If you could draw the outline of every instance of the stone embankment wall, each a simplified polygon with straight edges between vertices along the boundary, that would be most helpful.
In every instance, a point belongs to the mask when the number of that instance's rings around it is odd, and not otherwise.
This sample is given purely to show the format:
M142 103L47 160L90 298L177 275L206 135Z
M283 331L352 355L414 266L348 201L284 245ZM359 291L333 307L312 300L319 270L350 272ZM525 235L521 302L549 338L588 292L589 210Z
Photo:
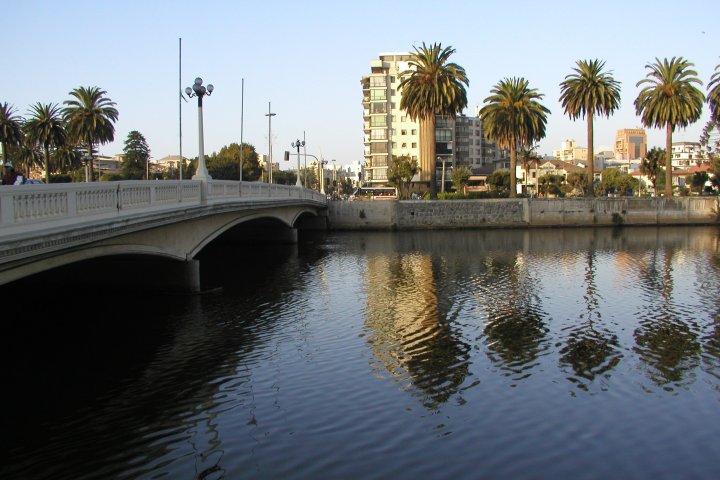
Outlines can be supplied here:
M714 197L635 198L517 199L430 201L393 201L383 200L329 201L328 206L328 226L330 230L393 229L401 230L422 229L562 227L579 226L648 225L707 225L717 223L718 199Z

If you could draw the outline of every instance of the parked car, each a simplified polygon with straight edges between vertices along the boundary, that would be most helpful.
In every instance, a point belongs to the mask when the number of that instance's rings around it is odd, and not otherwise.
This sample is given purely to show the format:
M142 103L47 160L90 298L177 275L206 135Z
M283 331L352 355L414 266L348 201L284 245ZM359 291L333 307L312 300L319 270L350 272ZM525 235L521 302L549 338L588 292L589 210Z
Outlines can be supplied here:
M45 183L41 180L37 179L28 179L23 183L26 184L43 184Z

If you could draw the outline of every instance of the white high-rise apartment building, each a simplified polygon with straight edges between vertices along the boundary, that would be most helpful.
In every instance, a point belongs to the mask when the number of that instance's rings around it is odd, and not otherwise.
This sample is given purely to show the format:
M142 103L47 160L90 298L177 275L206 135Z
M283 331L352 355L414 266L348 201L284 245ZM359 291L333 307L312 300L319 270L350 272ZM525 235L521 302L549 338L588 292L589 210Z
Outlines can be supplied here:
M379 58L370 62L371 71L370 75L362 78L364 131L365 182L372 184L387 184L387 171L393 157L406 155L420 162L419 123L411 120L405 111L400 109L401 93L398 87L401 81L401 73L409 69L412 56L408 51L398 53L380 53ZM439 181L444 159L446 169L450 169L455 165L479 166L484 164L483 147L482 132L480 119L460 115L456 120L438 116L436 122L436 167Z

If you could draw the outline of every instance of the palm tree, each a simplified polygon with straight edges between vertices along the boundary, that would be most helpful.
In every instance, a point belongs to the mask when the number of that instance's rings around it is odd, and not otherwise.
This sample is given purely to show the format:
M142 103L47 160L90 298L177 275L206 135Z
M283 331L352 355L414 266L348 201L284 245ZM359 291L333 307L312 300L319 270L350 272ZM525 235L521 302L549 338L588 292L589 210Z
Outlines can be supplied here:
M640 92L634 103L637 115L641 115L643 124L647 127L666 128L666 135L665 196L672 196L672 169L671 165L672 143L672 135L675 128L679 126L684 128L698 120L702 111L702 106L705 100L703 93L692 84L703 84L697 76L697 72L691 68L695 65L681 57L674 57L669 61L656 59L655 63L645 65L649 71L645 79L638 82L636 86L647 84Z
M61 115L61 110L58 104L42 104L39 102L32 106L29 113L30 117L25 124L25 129L28 142L32 145L38 145L43 147L44 157L45 182L50 184L50 147L56 148L64 144L66 139L66 134L64 122Z
M516 176L517 154L518 148L533 144L537 141L545 137L545 128L547 120L547 115L551 111L537 101L544 97L535 89L530 89L528 80L522 78L505 78L493 87L490 95L484 101L485 105L479 113L483 123L483 129L488 139L497 143L500 148L509 149L511 154L510 179L510 197L516 197Z
M717 129L720 130L720 65L717 65L708 85L708 89L707 102L710 109L710 118L703 130L701 137L701 143L704 145L709 146L711 137L713 130ZM720 148L720 138L716 138L713 146L716 154L718 149Z
M0 146L2 146L3 156L3 163L8 162L8 148L12 146L18 146L22 143L24 134L22 130L22 119L16 115L16 111L14 107L5 102L0 104Z
M400 108L406 111L411 119L419 122L420 136L420 168L422 181L429 181L430 198L437 198L435 154L435 115L445 115L454 119L467 105L467 95L465 86L470 86L464 68L454 63L448 63L448 59L456 51L451 47L442 48L440 44L433 44L427 47L424 41L421 48L414 47L414 56L408 63L411 68L401 73L402 80L399 85L399 90L402 94Z
M67 123L68 132L73 139L84 145L90 158L91 178L94 174L94 168L92 156L95 143L105 144L114 141L114 123L118 118L118 111L114 108L115 103L105 96L107 92L96 87L79 87L68 93L74 98L63 103L68 106L62 110Z
M30 172L34 167L42 168L42 155L38 150L37 145L30 143L26 136L24 141L15 148L14 156L16 163L22 167L21 171L25 171Z
M596 60L577 60L577 67L573 69L575 73L568 75L561 84L561 94L560 99L567 115L574 120L582 116L586 118L587 124L587 142L588 146L587 165L589 183L587 191L588 196L594 196L593 184L594 180L594 145L593 120L596 113L609 117L612 112L619 108L620 100L620 83L613 79L611 72L604 72L605 61Z

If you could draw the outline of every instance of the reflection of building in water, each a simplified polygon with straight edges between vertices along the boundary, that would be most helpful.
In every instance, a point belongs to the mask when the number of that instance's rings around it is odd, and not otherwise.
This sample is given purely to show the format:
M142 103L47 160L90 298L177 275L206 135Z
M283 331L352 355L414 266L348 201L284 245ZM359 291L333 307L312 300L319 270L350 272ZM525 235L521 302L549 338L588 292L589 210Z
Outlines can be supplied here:
M434 406L445 401L456 392L468 374L467 355L468 347L452 336L451 330L440 314L431 257L425 254L410 253L393 255L376 255L368 257L366 282L368 305L366 327L371 335L369 341L379 369L385 370L395 377L409 381L421 392L425 406Z

